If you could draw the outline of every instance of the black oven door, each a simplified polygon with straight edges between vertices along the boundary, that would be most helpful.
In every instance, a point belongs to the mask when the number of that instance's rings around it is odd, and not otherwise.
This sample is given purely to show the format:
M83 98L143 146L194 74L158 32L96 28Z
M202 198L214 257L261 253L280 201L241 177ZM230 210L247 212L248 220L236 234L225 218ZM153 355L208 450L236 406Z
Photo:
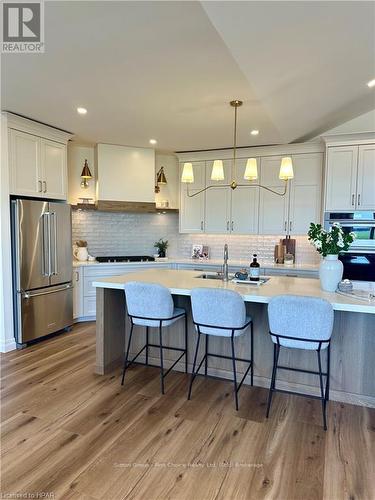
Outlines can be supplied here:
M343 262L344 267L343 278L344 279L363 281L375 281L375 253L357 252L347 252L339 255L339 259Z

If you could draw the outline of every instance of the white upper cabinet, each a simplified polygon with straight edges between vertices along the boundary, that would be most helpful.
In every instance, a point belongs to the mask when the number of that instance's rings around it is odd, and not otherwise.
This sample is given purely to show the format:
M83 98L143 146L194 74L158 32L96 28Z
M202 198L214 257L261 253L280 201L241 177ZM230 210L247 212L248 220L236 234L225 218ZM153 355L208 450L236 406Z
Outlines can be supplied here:
M194 152L190 158L185 152L180 160L180 176L185 162L193 163L194 184L189 184L190 194L209 186L205 192L194 198L187 198L185 185L181 183L180 232L200 232L224 234L306 235L310 222L321 222L321 202L323 147L318 144L274 146L239 151L242 157L236 159L236 167L234 169L230 151L212 151L199 153L207 159L203 161L194 161ZM285 181L279 179L281 161L284 156L291 156L293 161L294 179L288 182L286 195L282 195L285 189ZM258 179L251 181L243 179L248 158L257 158ZM211 175L214 159L223 160L224 179L219 181L212 180ZM238 185L233 191L229 185L234 180ZM273 191L279 192L280 196L259 186L259 184Z
M204 220L205 216L205 193L201 193L193 197L189 197L187 193L189 189L190 194L196 193L205 186L205 162L193 162L194 182L190 184L180 184L180 211L179 215L180 219L180 233L199 233L204 232L205 228ZM180 175L180 180L183 168L183 161L180 165Z
M65 200L67 196L67 142L73 136L68 133L6 112L8 128L10 193L14 195Z
M16 130L9 130L9 139L10 147L9 156L11 194L23 196L42 196L42 177L40 157L40 138L33 135Z
M66 145L45 139L17 130L10 129L10 166L11 194L22 196L38 197L65 200L67 196L67 172L66 155L67 157Z
M155 153L153 149L149 148L141 148L103 144L97 144L97 174L98 178L97 187L97 199L105 201L136 202L142 202L155 203Z
M43 190L45 196L54 199L67 199L67 154L65 145L52 141L44 139L41 139L41 162Z
M358 168L357 181L357 196L356 201L358 210L375 210L375 145L366 145L364 146L359 146Z
M338 146L328 147L326 169L326 194L325 207L326 211L355 210L375 210L375 144L361 145Z
M229 188L214 187L207 190L205 194L206 198L205 203L205 232L210 233L222 233L229 232L231 227L230 224L230 211L231 193Z
M279 196L266 190L261 188L260 191L259 218L259 230L260 234L279 235L285 234L288 228L288 193L284 196ZM261 167L260 184L271 189L282 193L285 186L285 182L279 179L279 175L281 160L282 156L271 156L261 158Z
M326 176L326 198L325 207L326 211L343 210L354 210L356 203L356 183L358 155L358 146L339 146L337 147L329 147L327 153Z
M318 153L314 154L310 154L292 155L294 173L294 177L290 184L289 201L289 214L288 221L290 233L296 235L306 235L311 222L318 223L321 219L321 195L322 173L323 153Z
M259 188L254 187L250 189L246 187L237 187L231 194L231 218L230 229L232 234L257 234L258 232L259 196Z

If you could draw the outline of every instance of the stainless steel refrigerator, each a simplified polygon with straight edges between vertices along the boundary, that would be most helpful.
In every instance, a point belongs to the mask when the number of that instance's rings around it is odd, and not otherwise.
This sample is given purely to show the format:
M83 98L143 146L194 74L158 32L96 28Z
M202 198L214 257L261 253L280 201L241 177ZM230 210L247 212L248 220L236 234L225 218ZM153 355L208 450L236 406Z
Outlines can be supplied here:
M69 204L63 203L24 199L12 200L12 246L14 309L16 340L17 344L26 344L31 341L66 328L73 323L72 255L71 244L71 208Z

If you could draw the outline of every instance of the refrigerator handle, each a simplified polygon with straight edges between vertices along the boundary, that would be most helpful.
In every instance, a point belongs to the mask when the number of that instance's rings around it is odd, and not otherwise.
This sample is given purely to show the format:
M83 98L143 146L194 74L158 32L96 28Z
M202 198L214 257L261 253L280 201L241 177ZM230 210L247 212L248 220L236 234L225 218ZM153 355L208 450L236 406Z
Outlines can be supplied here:
M50 276L50 239L49 216L49 212L42 213L43 240L43 257L42 274L47 277Z
M51 212L50 216L51 218L51 226L50 230L52 231L53 229L53 236L50 237L53 241L53 270L51 274L53 275L57 275L58 273L58 269L57 248L57 223L56 217L57 217L55 212ZM52 261L52 256L51 259Z

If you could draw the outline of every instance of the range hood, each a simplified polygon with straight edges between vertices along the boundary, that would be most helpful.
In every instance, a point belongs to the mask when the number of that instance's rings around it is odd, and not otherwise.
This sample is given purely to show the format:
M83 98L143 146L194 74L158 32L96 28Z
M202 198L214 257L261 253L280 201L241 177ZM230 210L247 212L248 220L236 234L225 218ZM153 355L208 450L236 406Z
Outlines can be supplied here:
M151 148L142 148L104 144L97 144L95 150L97 173L96 198L96 206L97 210L113 212L155 213L156 209L154 188L155 182L155 151Z

